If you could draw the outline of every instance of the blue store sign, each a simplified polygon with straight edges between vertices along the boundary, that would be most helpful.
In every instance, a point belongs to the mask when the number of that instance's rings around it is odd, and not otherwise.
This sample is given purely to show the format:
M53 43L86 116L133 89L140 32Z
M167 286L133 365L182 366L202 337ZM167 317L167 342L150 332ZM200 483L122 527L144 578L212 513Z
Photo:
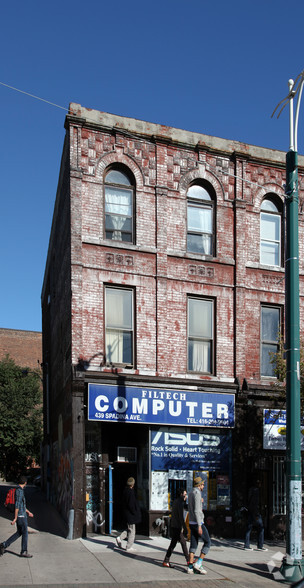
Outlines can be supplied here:
M88 393L88 418L95 421L134 422L159 425L176 425L233 428L235 420L235 400L233 394L210 393L152 388L146 388L127 386L117 386L101 384L89 384Z

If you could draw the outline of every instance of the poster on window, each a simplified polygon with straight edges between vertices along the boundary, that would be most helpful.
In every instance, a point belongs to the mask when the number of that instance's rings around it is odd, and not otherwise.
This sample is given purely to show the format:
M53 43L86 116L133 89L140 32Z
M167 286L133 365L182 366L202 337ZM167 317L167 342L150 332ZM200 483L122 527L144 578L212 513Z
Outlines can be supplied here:
M263 443L263 448L267 449L286 450L286 410L270 409L264 409ZM304 423L302 418L301 427L301 450L304 451Z
M177 429L176 430L159 427L151 432L151 470L163 470L167 471L171 469L188 470L221 471L229 471L229 465L231 461L232 447L230 432L220 433L212 433L200 432L196 433Z

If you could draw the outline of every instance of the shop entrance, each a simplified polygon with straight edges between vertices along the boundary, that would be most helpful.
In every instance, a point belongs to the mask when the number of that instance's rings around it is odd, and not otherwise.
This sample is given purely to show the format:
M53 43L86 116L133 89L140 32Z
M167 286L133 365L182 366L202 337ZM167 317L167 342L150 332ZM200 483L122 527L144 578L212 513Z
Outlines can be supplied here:
M138 495L137 488L137 463L125 463L115 462L113 465L113 474L112 472L113 480L113 529L120 531L125 528L125 524L123 510L123 492L126 485L126 482L129 477L133 477L136 481L136 486L134 490Z
M149 468L148 427L144 425L140 425L121 423L103 423L102 430L102 446L107 448L108 463L112 466L112 494L113 498L112 507L113 520L112 521L112 529L119 531L125 529L125 522L123 512L123 494L127 481L129 477L134 477L135 481L135 492L142 511L142 523L136 527L139 533L146 533L146 514L148 510L149 490ZM109 493L107 493L107 502L109 499ZM105 525L108 529L108 520Z

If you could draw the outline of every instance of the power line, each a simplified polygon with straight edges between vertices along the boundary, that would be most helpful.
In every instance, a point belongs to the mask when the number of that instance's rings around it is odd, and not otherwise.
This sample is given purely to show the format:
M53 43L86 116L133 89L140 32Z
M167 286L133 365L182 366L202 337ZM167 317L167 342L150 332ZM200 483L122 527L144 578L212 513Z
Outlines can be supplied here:
M8 88L33 98L39 100L68 112L69 112L69 109L56 104L52 102L14 87L0 81L0 85L4 86ZM216 170L216 173L221 173L228 176L233 177L245 183L250 184L256 186L260 188L264 188L266 187L261 185L256 182L251 181L234 174L227 172L223 170L218 170L216 166L212 166L211 164L205 163L205 165L211 169ZM133 138L139 138L131 132L125 132L121 131L125 134ZM91 120L90 117L86 117L86 120ZM143 142L144 142L144 139L138 139Z
M56 107L66 111L68 112L70 111L66 108L49 101L27 92L16 88L2 82L0 82L1 85L11 89L18 92L39 100Z

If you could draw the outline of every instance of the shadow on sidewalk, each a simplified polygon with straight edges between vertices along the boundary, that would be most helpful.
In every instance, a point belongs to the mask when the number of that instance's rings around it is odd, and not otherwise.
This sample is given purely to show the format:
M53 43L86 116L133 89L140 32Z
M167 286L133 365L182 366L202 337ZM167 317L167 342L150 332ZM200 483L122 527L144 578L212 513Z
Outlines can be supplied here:
M259 564L252 564L247 562L244 566L240 566L226 562L222 562L217 560L209 559L211 558L206 559L206 564L213 564L217 566L223 566L223 568L232 570L239 570L243 573L245 572L249 574L253 572L258 576L265 578L269 578L273 575L269 571L266 564L263 563ZM244 567L248 565L248 569Z
M25 489L25 494L27 507L34 515L34 517L28 519L29 533L31 529L34 531L50 533L60 537L67 537L68 531L67 525L55 507L51 503L47 501L45 494L41 490L35 486L28 485ZM7 509L3 506L8 489L15 484L8 485L4 483L0 483L0 517L4 519L11 520L13 519L13 514L7 511Z

